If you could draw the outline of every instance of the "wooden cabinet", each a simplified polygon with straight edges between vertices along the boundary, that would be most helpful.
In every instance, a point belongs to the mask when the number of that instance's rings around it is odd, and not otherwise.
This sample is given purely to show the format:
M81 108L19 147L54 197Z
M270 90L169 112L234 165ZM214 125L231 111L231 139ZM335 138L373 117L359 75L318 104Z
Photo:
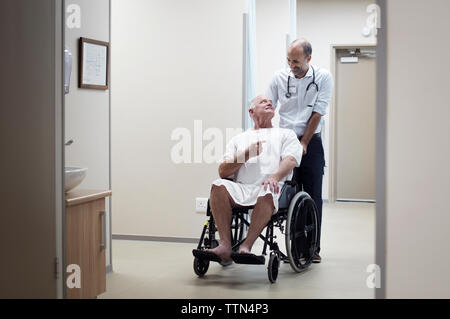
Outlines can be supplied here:
M106 223L105 198L111 195L111 191L75 190L66 194L66 266L74 264L79 266L81 271L80 288L70 288L65 285L66 289L66 298L70 299L89 298L94 298L102 293L106 291L106 247L108 240L106 237Z

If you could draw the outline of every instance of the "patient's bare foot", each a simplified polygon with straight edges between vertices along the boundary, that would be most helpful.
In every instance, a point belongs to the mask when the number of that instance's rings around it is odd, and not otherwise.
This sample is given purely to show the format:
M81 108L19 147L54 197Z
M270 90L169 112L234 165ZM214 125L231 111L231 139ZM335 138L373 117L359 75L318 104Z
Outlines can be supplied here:
M239 253L249 254L251 252L251 248L244 245L241 245L239 249Z
M206 249L205 251L214 253L224 261L230 261L231 259L231 246L224 244L221 243L220 245L213 249Z

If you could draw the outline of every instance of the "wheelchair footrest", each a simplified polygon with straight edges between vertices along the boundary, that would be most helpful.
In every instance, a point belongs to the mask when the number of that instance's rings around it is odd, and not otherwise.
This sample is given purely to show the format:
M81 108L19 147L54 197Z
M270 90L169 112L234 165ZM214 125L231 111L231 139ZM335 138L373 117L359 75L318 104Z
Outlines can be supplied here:
M247 264L264 265L265 263L265 257L261 255L262 256L258 256L254 254L244 253L240 253L232 252L231 257L235 263L240 264Z
M216 254L202 250L195 249L192 251L194 256L195 257L202 260L206 260L218 262L221 262L221 259Z
M218 256L215 254L211 252L204 251L204 250L195 249L192 251L194 256L195 257L201 260L205 260L217 262L223 266L228 266L232 264L232 260L227 261L223 260Z

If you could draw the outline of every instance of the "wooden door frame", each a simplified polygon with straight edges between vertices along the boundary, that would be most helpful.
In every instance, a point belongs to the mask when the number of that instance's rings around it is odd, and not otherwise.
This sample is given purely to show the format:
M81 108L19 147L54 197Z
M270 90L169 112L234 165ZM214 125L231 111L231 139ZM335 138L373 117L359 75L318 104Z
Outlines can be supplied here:
M328 188L329 194L328 198L329 203L335 203L337 198L337 164L336 166L337 152L336 138L337 132L337 121L336 113L337 102L336 98L337 94L336 75L336 55L337 50L344 49L356 48L371 49L378 49L376 44L365 43L367 44L331 44L330 46L331 52L330 71L333 77L335 85L334 85L332 98L330 102L330 111L329 124L330 128L329 141L329 181Z

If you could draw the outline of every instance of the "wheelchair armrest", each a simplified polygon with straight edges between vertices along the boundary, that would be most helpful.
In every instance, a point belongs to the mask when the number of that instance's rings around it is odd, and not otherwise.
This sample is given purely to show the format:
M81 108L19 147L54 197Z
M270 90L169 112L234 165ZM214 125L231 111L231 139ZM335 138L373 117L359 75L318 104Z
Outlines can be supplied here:
M298 191L298 186L296 182L294 181L286 181L283 186L280 193L279 200L279 210L288 209L291 201L292 199L299 190Z
M294 186L294 187L298 186L297 182L294 180L289 180L291 181L287 181L284 183L290 186Z

